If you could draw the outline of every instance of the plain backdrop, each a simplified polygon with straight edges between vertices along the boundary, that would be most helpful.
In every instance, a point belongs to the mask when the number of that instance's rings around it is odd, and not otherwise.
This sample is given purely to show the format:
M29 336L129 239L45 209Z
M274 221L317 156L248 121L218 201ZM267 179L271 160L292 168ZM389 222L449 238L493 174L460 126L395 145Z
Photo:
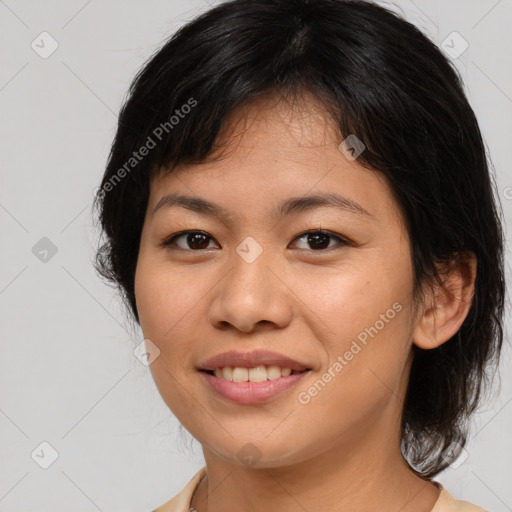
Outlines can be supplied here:
M80 512L149 511L177 494L203 464L200 446L186 432L182 437L178 424L158 394L148 369L134 357L133 350L142 340L141 332L132 332L116 294L96 276L91 263L98 238L91 211L93 193L100 181L116 126L117 115L129 85L138 69L178 27L209 7L205 0L170 1L70 0L50 1L0 0L0 226L2 237L0 257L0 512ZM510 167L510 137L512 133L512 30L512 0L444 1L402 0L386 5L405 14L438 44L462 49L467 42L468 48L454 60L465 81L468 98L476 113L496 170L497 188L508 226L512 212L512 179ZM475 417L466 457L436 478L455 495L495 512L512 511L512 378L510 370L510 343L507 336L501 372L501 383ZM507 278L510 257L507 251Z

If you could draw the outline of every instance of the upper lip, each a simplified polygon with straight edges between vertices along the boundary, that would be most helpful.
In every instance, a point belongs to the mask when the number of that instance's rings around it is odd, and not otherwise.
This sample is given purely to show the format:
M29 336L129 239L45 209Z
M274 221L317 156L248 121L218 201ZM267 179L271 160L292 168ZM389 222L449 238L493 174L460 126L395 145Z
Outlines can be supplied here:
M230 351L219 354L207 360L199 365L199 369L211 371L216 368L231 367L241 367L252 368L258 366L264 366L274 365L283 368L289 368L296 371L301 371L309 369L307 365L278 353L265 350L255 350L247 352L235 351Z

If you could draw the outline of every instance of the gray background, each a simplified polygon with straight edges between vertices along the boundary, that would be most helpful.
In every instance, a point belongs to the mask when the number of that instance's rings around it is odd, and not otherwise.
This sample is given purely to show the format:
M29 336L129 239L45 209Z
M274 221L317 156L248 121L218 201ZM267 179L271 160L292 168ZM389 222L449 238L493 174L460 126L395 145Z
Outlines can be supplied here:
M0 511L148 511L175 495L204 463L199 445L187 434L181 438L178 424L159 396L147 368L134 357L133 351L143 336L127 322L116 294L96 277L91 264L98 237L90 211L93 194L100 181L116 125L117 114L134 73L174 30L209 6L205 0L100 1L96 0L48 1L0 0L0 163L0 226L3 239L0 261ZM470 45L455 61L465 81L468 94L492 157L508 226L512 210L512 178L509 165L512 128L512 66L510 61L512 0L446 1L402 0L389 7L402 11L440 46L449 35L455 49L462 47L450 34L456 30ZM501 394L496 389L475 418L466 456L437 478L457 497L472 501L494 512L512 511L511 474L512 376L510 370L510 345L508 337L502 364ZM53 449L57 458L46 470L39 466L52 462ZM59 47L48 56L53 44ZM39 36L44 30L52 36Z

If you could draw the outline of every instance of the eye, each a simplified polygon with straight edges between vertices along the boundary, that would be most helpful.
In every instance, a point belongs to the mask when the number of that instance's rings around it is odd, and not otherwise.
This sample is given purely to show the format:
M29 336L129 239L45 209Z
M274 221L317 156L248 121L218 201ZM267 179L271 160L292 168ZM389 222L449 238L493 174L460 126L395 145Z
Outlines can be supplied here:
M214 240L211 236L202 231L185 231L180 233L175 234L163 241L161 245L164 247L175 249L171 246L177 246L177 249L197 251L209 249L209 241ZM338 245L349 245L349 242L338 236L324 230L311 230L296 237L294 240L303 240L306 244L310 244L314 251L329 249L333 248L333 245L330 245L329 239L338 241ZM176 242L180 240L184 240L183 246Z
M172 235L171 237L166 239L162 244L163 247L169 247L173 245L177 245L179 249L186 250L195 250L193 251L208 249L208 240L214 240L207 233L200 231L185 231L180 233ZM176 241L181 239L185 239L185 243L188 247L177 244Z
M295 238L294 240L304 240L306 244L310 244L313 248L314 251L317 251L326 249L330 249L334 246L329 246L329 239L336 239L339 243L337 244L342 246L349 245L349 242L340 237L329 232L324 230L310 230Z

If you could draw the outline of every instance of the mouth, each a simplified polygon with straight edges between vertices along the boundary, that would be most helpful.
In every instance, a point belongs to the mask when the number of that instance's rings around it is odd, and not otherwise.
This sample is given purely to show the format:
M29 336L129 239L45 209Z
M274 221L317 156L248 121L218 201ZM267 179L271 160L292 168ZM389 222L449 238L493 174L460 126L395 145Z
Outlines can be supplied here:
M276 367L287 372L298 372L310 369L307 365L282 354L260 349L251 351L230 351L219 354L199 364L197 368L202 371L215 372L219 370L226 374L226 368L231 368L235 374L243 375L244 370L249 370L253 372L255 376L259 372L268 371L275 379L279 376ZM230 374L228 369L227 375Z
M205 385L217 396L232 403L248 405L261 404L272 400L287 390L289 391L310 373L312 372L312 367L279 353L260 349L247 352L241 351L230 351L219 354L203 362L196 368L203 377Z
M282 395L285 391L289 392L311 373L311 369L295 370L273 366L249 367L224 367L213 370L203 369L198 372L203 376L204 382L207 386L216 396L232 404L248 406L267 403Z

